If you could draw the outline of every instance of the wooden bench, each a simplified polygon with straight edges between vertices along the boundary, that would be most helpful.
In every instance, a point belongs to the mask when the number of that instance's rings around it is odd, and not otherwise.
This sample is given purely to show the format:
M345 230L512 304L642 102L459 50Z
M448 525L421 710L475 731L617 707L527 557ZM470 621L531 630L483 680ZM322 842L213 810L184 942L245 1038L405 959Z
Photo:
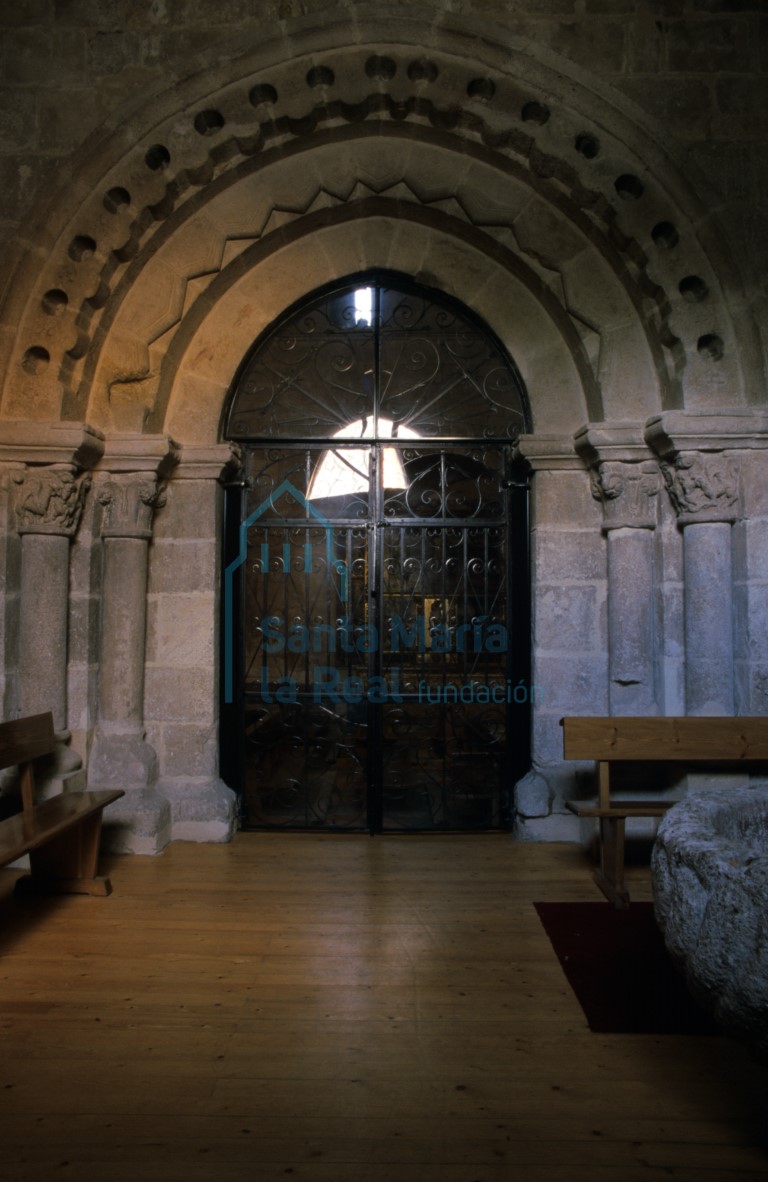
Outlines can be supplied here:
M122 790L62 793L39 804L35 802L33 761L54 751L56 744L51 713L45 713L0 724L0 770L19 765L20 771L22 811L0 821L0 866L8 864L29 853L31 874L16 881L16 891L21 892L32 890L62 893L110 894L111 886L108 878L96 877L103 808L125 794Z
M630 800L612 796L611 763L664 763L739 763L768 760L768 717L617 717L566 717L562 719L564 758L571 760L598 760L598 799L596 803L569 800L565 806L578 817L599 819L600 866L595 872L596 883L617 908L629 907L629 895L624 884L625 823L628 817L661 817L676 802L672 800Z

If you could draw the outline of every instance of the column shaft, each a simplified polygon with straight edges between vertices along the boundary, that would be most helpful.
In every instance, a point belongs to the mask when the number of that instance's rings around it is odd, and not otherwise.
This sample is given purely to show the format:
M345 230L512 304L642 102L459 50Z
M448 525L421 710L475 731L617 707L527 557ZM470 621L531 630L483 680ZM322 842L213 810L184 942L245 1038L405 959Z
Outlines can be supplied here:
M154 510L163 499L155 470L112 473L98 487L97 498L102 507L103 571L98 718L88 772L89 787L121 787L127 795L113 806L105 822L105 846L116 852L156 853L170 840L170 809L167 799L157 791L158 759L154 747L146 741L143 709L148 557Z
M22 716L52 711L55 731L61 732L67 729L67 635L70 538L62 535L26 533L22 538L19 654L19 705Z
M64 790L66 776L81 767L81 757L68 748L67 681L70 546L80 521L84 499L90 484L90 477L80 477L75 464L52 465L29 467L13 479L17 487L15 508L18 531L21 537L19 624L19 708L23 716L50 711L59 742L55 753L38 779L41 797Z
M728 522L702 522L684 524L686 680L686 708L688 714L731 715L734 709L731 526Z
M608 531L608 624L609 646L609 712L616 715L655 714L657 710L654 680L654 587L653 532L648 529L622 528Z
M143 707L145 628L146 622L147 543L143 538L111 537L104 539L104 558L100 665L101 675L99 709L99 721L117 724L123 723L136 730L142 729Z

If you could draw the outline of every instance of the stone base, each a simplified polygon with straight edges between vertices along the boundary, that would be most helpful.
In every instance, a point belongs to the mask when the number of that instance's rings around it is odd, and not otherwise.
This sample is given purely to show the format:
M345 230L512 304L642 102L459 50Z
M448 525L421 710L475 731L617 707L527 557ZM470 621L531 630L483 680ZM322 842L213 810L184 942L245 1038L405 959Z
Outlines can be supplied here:
M88 769L88 790L124 789L126 795L105 809L102 836L102 850L113 853L157 854L170 842L170 807L167 800L154 789L157 771L157 756L153 748L145 742L141 731L116 731L103 726L97 729Z
M81 767L73 771L47 777L43 780L35 779L36 799L38 803L60 794L65 793L81 792L86 790L86 771Z
M86 773L82 766L81 756L67 745L69 733L57 734L57 746L53 753L37 762L35 773L36 801L41 802L61 793L84 791L86 787Z
M579 829L579 819L573 815L554 813L549 816L532 818L517 817L514 826L514 836L523 841L546 842L562 842L577 843L581 841Z
M143 733L137 730L121 731L100 727L96 731L88 769L88 786L90 790L147 788L154 783L157 777L157 755L153 748L144 741Z
M203 779L180 777L164 779L158 782L158 789L168 801L171 812L171 841L226 842L231 840L237 828L237 799L235 793L219 779Z
M167 800L153 789L128 789L125 796L112 804L104 811L101 848L104 852L152 855L160 853L171 840L171 811Z
M519 818L523 819L548 817L552 808L553 793L546 778L533 768L515 785L514 794L515 811Z

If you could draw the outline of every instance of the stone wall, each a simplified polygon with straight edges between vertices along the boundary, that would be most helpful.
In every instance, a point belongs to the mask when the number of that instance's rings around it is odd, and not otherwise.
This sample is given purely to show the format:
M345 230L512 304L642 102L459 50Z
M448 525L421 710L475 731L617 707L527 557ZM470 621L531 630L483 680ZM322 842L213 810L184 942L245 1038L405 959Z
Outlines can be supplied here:
M5 262L0 275L0 577L3 581L0 646L4 714L53 703L61 742L60 777L88 775L92 785L126 781L132 792L115 812L113 846L152 853L171 838L220 839L232 832L233 800L218 778L218 596L221 480L237 461L220 437L222 413L241 361L261 331L317 286L371 267L388 267L449 293L474 310L505 344L527 384L533 428L518 448L532 478L534 680L543 690L533 717L534 776L518 791L523 837L577 837L579 823L563 810L564 797L590 792L589 769L562 765L558 719L563 713L762 713L768 686L765 541L768 513L763 473L768 222L761 204L767 178L764 6L747 0L471 0L417 5L181 0L22 0L0 12L0 235ZM48 603L46 630L37 635L35 610Z
M449 0L417 5L371 5L310 0L230 0L212 5L203 0L21 0L0 12L2 59L0 98L0 149L4 182L0 189L0 227L8 240L36 209L58 199L61 186L78 183L70 158L86 144L94 151L105 127L115 127L136 102L214 64L222 78L244 43L260 36L281 40L288 55L296 33L342 15L347 20L350 40L365 38L365 22L415 13L437 28L459 17L491 40L497 25L528 44L530 53L551 59L554 54L601 79L636 104L664 131L664 146L697 171L707 184L707 197L722 213L730 240L742 263L755 262L753 280L766 273L767 233L759 202L767 187L765 79L768 16L759 0L512 0Z

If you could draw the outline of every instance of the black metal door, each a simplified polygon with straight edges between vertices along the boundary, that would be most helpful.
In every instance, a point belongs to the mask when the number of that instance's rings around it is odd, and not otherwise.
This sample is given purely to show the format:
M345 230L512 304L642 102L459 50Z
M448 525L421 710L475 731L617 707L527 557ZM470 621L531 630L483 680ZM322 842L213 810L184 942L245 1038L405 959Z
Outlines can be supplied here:
M514 470L510 441L438 438L446 432L425 429L427 408L434 423L439 389L475 423L479 408L456 396L457 374L487 377L493 371L487 348L478 362L478 332L457 334L455 319L440 322L433 303L419 305L397 289L396 315L383 316L384 296L373 287L372 329L359 319L342 331L325 308L336 359L344 358L345 393L358 393L351 406L334 404L336 429L323 428L324 441L256 440L250 408L249 429L239 431L245 445L244 486L237 527L228 534L236 549L225 558L225 715L230 718L230 767L241 793L244 826L264 828L322 828L379 831L497 829L508 824L510 788L528 768L530 716L526 487ZM423 348L443 349L451 341L451 374L434 363L428 383L420 382L422 416L398 413L398 375L423 368ZM293 371L290 383L316 411L320 353L330 339L302 341L302 378ZM286 386L286 371L275 362L273 353L247 369L239 411L263 384L265 371L279 388ZM412 328L413 308L427 306L435 332L424 326L415 345ZM263 399L260 404L274 414L274 399Z

